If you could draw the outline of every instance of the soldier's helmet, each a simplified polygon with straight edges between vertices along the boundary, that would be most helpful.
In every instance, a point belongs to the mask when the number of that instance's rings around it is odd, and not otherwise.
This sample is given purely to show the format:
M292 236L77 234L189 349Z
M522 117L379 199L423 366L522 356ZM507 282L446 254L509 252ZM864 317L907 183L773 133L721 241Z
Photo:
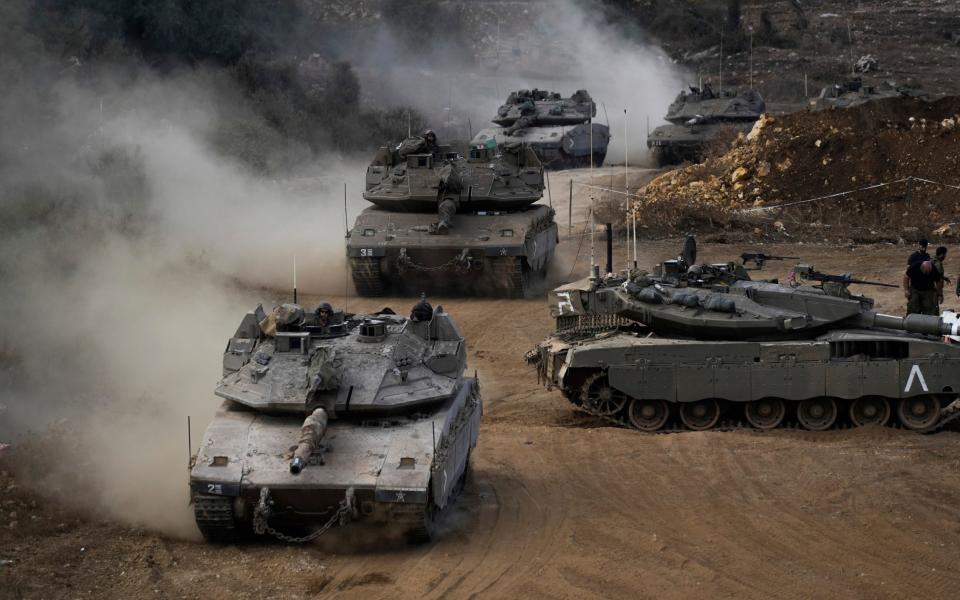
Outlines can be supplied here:
M435 142L437 138L435 133L432 129L428 129L423 132L423 138L430 142Z
M316 311L318 314L325 313L333 313L333 308L331 304L327 302L323 302L317 307Z

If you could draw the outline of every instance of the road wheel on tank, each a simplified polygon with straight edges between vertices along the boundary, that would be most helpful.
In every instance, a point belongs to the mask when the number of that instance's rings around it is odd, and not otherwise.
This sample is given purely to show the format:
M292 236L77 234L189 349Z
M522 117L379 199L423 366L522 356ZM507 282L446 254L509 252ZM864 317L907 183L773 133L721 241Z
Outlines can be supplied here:
M380 259L369 257L351 257L349 260L350 263L351 273L358 295L362 297L378 297L383 295L383 284L380 266Z
M597 373L587 378L581 389L581 401L584 407L596 414L603 416L611 416L620 412L627 405L628 398L626 394L612 387L609 382L607 375L602 373Z
M849 412L851 421L855 426L860 427L868 425L884 426L889 419L891 412L891 408L889 402L886 398L878 396L865 396L867 397L858 398L851 402Z
M714 399L710 398L692 402L686 402L681 404L679 408L680 418L684 425L689 429L696 431L700 431L707 430L715 426L719 419L720 413L720 408L719 403Z
M581 390L578 388L571 389L566 387L561 389L561 392L568 401L577 406L582 406L581 394Z
M667 403L663 400L657 399L652 400L632 399L628 408L627 415L630 422L634 427L642 431L653 432L662 428L666 423L669 417L669 408Z
M941 406L938 398L930 395L903 398L898 402L897 415L901 423L909 429L921 431L931 428L940 420Z
M822 431L830 428L835 424L838 414L837 404L833 398L825 397L807 399L800 402L797 408L797 418L801 425L806 429L813 431Z
M783 421L786 414L786 406L783 400L779 398L762 398L747 403L744 410L746 419L752 427L762 430L769 430L778 427Z
M237 518L236 507L236 499L232 497L201 494L193 494L193 504L195 519L198 527L206 541L214 543L230 544L240 542L250 534L250 525L242 522Z

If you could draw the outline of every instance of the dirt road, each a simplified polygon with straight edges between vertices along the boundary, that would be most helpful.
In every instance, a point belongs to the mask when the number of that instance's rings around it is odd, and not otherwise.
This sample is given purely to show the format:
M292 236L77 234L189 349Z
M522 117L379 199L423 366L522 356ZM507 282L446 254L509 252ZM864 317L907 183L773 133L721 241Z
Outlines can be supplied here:
M650 436L608 426L573 411L559 393L543 390L522 354L548 333L551 325L543 300L432 299L455 316L469 342L470 368L478 370L486 410L470 482L437 543L422 547L377 543L377 531L355 527L338 530L308 548L266 543L224 548L171 539L69 511L26 490L5 470L0 483L0 598L40 597L279 598L585 598L716 598L955 597L960 585L955 559L960 553L960 434L947 432L926 436L887 429L846 430L815 434L788 431L683 433ZM802 256L821 269L896 282L908 249L891 246L840 248L796 244L763 247L764 252ZM677 253L679 240L640 244L640 264ZM389 306L405 311L410 299L350 300L352 312ZM723 259L756 245L701 245L704 260ZM879 307L892 313L904 309L898 290L881 289ZM767 276L783 275L789 264L768 263ZM569 261L578 239L565 239L563 253ZM0 458L0 469L10 469L10 456ZM617 261L622 263L626 249L618 246Z

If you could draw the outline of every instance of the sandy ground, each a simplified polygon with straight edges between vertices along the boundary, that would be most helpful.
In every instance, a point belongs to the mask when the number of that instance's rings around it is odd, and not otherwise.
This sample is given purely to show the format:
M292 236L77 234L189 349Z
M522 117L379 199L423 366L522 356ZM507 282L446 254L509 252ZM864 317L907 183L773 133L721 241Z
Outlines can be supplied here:
M960 434L947 432L926 436L888 429L847 430L815 434L800 432L718 432L651 435L610 427L574 411L559 394L539 388L534 372L523 363L523 353L550 332L551 323L543 300L432 299L454 315L468 340L470 368L478 370L486 411L470 481L437 543L421 547L376 543L376 532L355 527L335 531L315 545L294 547L267 543L225 548L169 538L76 514L22 492L8 473L0 478L0 597L310 598L578 598L601 597L636 598L956 598L960 585L955 560L960 552ZM845 272L896 283L909 249L894 246L838 247L793 244L763 247L763 251L801 256L826 272ZM640 264L677 254L680 240L641 243ZM704 260L726 259L758 245L701 245ZM406 310L410 299L349 300L351 312L390 306ZM875 294L883 311L899 312L905 303L897 289ZM580 239L565 238L560 259L568 267ZM770 263L765 275L785 275L790 263Z

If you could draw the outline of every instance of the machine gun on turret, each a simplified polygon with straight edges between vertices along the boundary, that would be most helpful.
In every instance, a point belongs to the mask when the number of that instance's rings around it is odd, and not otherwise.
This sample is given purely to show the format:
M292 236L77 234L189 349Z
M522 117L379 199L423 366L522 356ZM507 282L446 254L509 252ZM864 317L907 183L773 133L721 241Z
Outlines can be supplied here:
M900 286L881 282L871 281L855 278L848 273L837 275L827 274L817 271L810 265L796 265L793 270L793 277L813 281L818 281L821 283L820 287L829 294L844 297L849 297L849 291L846 290L850 284L873 285L878 286L895 288Z
M750 262L754 263L754 270L758 270L763 268L765 262L770 261L795 260L799 260L799 257L786 256L770 255L766 254L762 253L744 253L740 255L742 263L745 267Z

